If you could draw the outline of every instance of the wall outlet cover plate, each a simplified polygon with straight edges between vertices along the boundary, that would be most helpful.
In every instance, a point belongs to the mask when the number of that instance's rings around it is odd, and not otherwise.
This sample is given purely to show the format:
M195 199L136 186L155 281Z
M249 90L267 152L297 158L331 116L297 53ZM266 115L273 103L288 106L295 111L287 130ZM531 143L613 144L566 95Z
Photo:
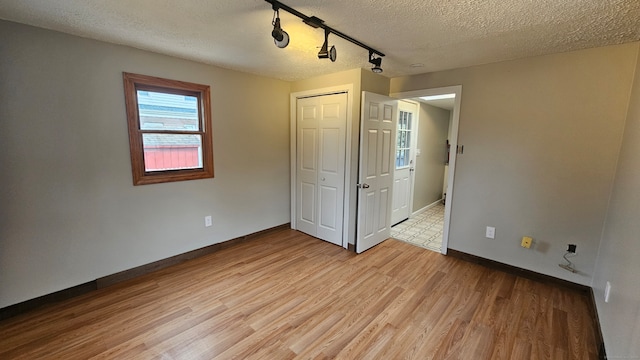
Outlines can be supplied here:
M522 238L521 242L521 246L528 249L531 247L533 239L530 237L526 236Z
M495 227L487 226L486 228L486 232L485 237L487 238L494 239L495 237Z

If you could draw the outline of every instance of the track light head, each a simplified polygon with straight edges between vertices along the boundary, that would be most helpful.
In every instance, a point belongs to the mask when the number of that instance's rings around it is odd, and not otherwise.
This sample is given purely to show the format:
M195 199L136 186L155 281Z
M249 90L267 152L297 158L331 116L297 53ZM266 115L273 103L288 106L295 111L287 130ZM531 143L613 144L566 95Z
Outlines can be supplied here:
M381 67L382 58L380 57L376 58L375 59L374 54L371 50L369 53L369 63L373 64L374 65L371 70L375 73L381 73L384 71Z
M274 20L271 22L274 27L271 34L274 39L275 45L280 48L285 48L289 43L289 37L288 33L281 28L278 10L274 10Z
M331 48L327 49L327 44L325 43L322 48L318 54L318 59L323 59L327 58L331 60L333 62L335 62L337 57L337 52L335 46L332 45Z
M330 49L328 47L328 38L329 32L326 28L325 31L325 40L318 54L318 58L320 59L324 59L328 58L333 62L335 62L337 57L337 52L335 48L336 47L332 45Z

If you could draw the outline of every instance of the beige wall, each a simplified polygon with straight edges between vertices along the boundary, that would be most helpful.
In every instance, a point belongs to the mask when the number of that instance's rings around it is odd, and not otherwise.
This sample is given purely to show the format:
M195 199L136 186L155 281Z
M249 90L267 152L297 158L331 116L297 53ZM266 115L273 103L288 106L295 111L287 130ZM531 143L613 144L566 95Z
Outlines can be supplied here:
M374 73L368 69L359 69L361 73L361 87L362 91L366 91L378 94L384 95L388 95L390 92L390 79L379 74Z
M627 117L625 131L614 184L600 249L597 259L593 286L608 357L612 359L636 359L640 358L640 230L640 59L636 67L634 84ZM604 290L607 280L611 285L610 302L604 303Z
M417 148L421 151L420 155L416 156L413 204L413 211L419 210L437 201L442 198L445 171L446 149L446 141L448 135L451 111L446 110L429 105L424 103L420 103L419 123L418 132L418 141Z
M465 153L457 158L449 247L464 252L586 285L591 283L624 124L638 44L627 44L531 58L460 69L391 79L391 93L462 84L459 144L464 145ZM573 259L580 272L574 275L558 267L567 243L577 243L579 255ZM533 250L520 248L520 239L524 235L532 236L536 242ZM484 238L485 226L496 226L496 239Z
M389 92L390 80L385 77L364 69L354 69L297 81L291 83L291 93L303 92L342 85L353 85L353 94L349 94L353 99L353 107L351 111L352 124L351 129L351 149L349 154L351 163L351 176L346 185L351 189L349 200L349 220L350 228L348 242L354 245L355 237L355 228L357 212L357 191L355 191L358 178L359 133L362 91L367 91L387 95Z
M227 70L156 54L7 22L0 21L0 210L0 308L82 283L123 270L289 222L289 83ZM212 90L215 178L211 179L133 187L132 183L122 79L123 71L209 84ZM204 228L205 215L213 215L213 227Z

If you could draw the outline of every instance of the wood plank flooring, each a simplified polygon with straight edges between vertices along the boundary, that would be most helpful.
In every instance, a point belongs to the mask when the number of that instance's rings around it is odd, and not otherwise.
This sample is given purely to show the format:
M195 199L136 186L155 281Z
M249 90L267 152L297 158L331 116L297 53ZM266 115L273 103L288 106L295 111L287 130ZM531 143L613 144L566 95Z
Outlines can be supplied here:
M510 275L391 239L360 255L291 230L282 230L230 248L0 322L0 359L396 359L597 359L595 337L586 296L580 293Z

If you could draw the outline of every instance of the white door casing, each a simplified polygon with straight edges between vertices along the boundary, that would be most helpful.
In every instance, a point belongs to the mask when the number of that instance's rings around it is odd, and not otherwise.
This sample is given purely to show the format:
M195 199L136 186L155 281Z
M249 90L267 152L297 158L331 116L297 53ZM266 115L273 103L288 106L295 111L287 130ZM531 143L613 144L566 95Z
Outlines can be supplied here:
M371 93L363 92L362 99L360 148L359 167L356 252L360 253L372 247L389 238L391 225L391 201L393 181L394 159L395 128L398 104L397 100L386 96Z
M412 199L415 169L418 114L416 103L404 101L399 101L398 106L398 114L396 127L397 131L395 138L395 153L394 164L395 168L394 173L392 204L391 224L394 225L409 218L412 210Z
M346 139L347 93L297 99L296 160L296 225L298 230L327 241L339 245L343 245L343 229L345 173Z

